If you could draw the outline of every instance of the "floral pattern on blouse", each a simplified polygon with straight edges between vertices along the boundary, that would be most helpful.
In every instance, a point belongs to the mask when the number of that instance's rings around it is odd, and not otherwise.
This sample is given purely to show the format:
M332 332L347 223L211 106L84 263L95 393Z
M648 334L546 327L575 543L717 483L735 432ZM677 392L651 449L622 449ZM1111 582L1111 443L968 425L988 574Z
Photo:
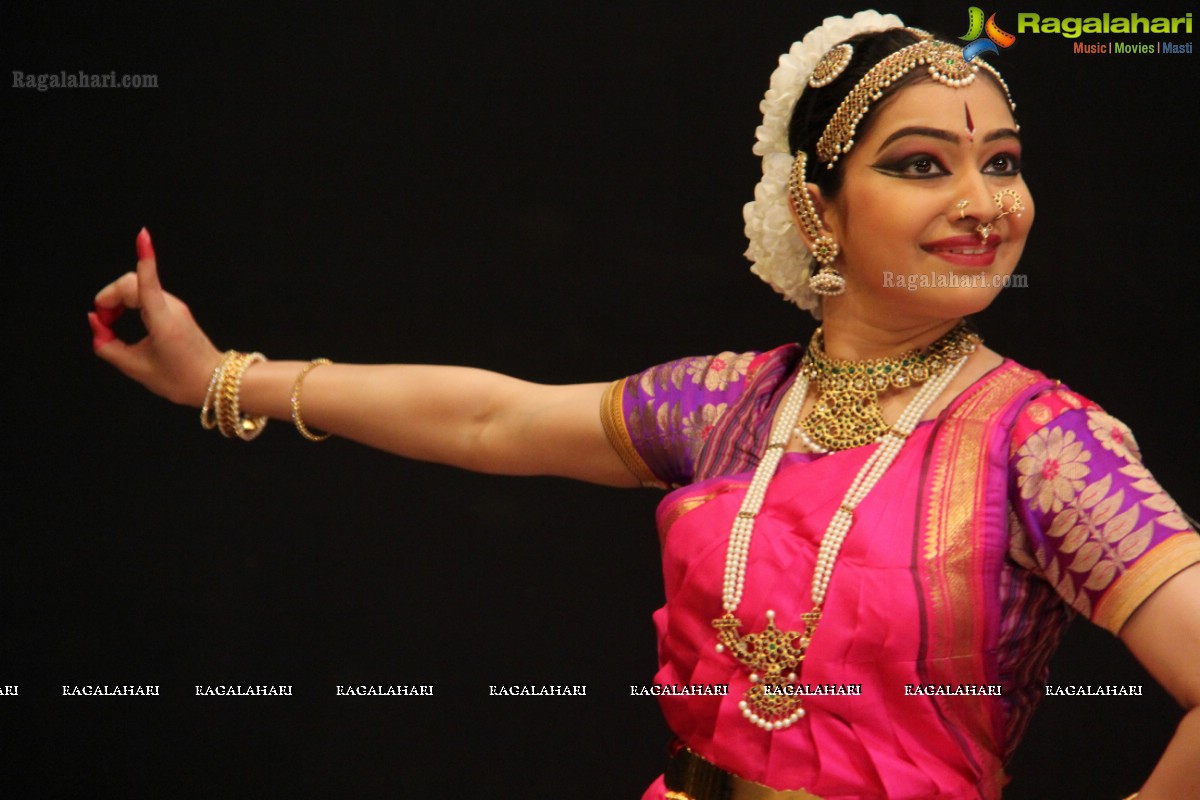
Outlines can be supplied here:
M1043 512L1058 512L1085 487L1084 479L1090 472L1087 463L1091 458L1091 451L1084 451L1084 443L1076 440L1075 432L1054 428L1048 431L1044 429L1034 434L1018 452L1019 459L1016 465L1022 500L1031 500Z
M746 376L748 368L754 357L754 353L735 354L731 352L725 352L711 358L701 358L689 359L683 369L693 384L702 384L707 391L724 391L730 384L740 381Z
M657 366L625 380L623 405L625 424L632 441L636 443L638 455L657 479L664 484L677 486L690 482L701 451L717 423L746 389L758 353L736 353L727 351L714 356L684 358Z
M1030 554L1016 558L1020 564L1028 560L1066 602L1083 615L1094 619L1099 602L1152 546L1190 528L1174 500L1166 494L1142 464L1135 438L1124 424L1074 394L1060 389L1030 404L1018 420L1013 463L1016 513L1029 537Z
M694 448L698 449L707 439L719 417L724 414L727 409L727 403L721 403L716 405L706 404L689 415L683 420L683 435L691 442L695 443Z
M1136 460L1141 461L1140 450L1131 430L1119 420L1101 411L1093 410L1088 412L1088 427L1104 449L1108 450L1120 457L1125 458L1131 456Z

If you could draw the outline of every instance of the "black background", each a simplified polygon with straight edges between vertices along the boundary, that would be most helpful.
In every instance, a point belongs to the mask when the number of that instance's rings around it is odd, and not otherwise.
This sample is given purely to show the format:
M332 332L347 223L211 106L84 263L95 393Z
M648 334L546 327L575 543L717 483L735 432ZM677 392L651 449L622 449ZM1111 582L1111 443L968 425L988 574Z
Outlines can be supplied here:
M681 355L764 348L808 337L813 323L747 273L740 211L759 176L751 149L759 99L779 53L827 14L855 11L844 3L485 3L208 6L5 4L0 10L4 145L5 497L0 683L20 686L19 697L0 697L6 797L142 796L635 798L660 770L668 733L651 698L628 697L628 685L651 682L655 663L650 613L661 601L651 492L620 492L550 479L500 479L407 462L336 440L312 446L278 423L251 446L201 431L194 413L148 395L92 356L85 315L98 288L133 265L136 230L151 228L165 285L186 299L217 344L289 358L472 364L546 382L605 381ZM1077 56L1067 38L1027 34L994 60L1014 89L1038 218L1022 266L1031 287L1006 292L979 322L990 346L1071 385L1132 425L1154 474L1189 509L1200 504L1195 461L1197 144L1191 120L1199 74L1197 55ZM1144 698L1047 700L1012 766L1011 798L1117 797L1137 787L1175 726L1176 708L1109 635L1078 622L1055 663L1056 682L1147 684ZM47 91L8 88L10 71L155 73L158 89ZM1015 31L1015 12L1185 14L1190 3L1055 3L998 9L1001 25ZM893 7L908 22L953 36L965 30L966 4L904 2ZM353 683L435 684L434 698L333 698L334 685ZM198 699L193 684L293 684L293 698ZM588 684L586 698L488 698L488 684ZM62 698L62 684L161 684L160 698Z

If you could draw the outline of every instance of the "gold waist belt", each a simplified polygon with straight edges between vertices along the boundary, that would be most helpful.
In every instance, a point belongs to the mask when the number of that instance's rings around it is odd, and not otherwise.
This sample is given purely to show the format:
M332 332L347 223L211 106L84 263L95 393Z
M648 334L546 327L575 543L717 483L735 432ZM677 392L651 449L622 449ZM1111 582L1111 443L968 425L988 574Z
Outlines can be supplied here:
M718 767L682 745L668 763L664 778L667 791L665 795L666 800L822 800L819 797L804 790L775 790L761 784L741 778Z

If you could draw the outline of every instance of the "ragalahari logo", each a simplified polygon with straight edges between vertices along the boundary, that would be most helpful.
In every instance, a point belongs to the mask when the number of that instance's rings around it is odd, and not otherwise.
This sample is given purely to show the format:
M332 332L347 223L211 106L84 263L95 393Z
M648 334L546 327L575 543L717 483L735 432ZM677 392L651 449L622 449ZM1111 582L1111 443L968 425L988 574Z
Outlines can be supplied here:
M1016 36L999 28L995 21L995 13L988 17L985 24L983 9L973 6L968 9L969 21L969 30L960 40L971 42L963 48L963 56L968 61L985 52L999 53L997 45L1001 48L1008 48L1015 42ZM986 32L987 38L981 39L980 36Z

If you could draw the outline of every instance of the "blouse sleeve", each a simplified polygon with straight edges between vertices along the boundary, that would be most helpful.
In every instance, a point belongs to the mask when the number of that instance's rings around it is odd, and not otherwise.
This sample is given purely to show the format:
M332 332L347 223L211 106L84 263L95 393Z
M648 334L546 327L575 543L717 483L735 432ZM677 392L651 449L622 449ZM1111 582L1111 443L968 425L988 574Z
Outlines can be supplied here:
M1140 604L1168 579L1200 559L1200 540L1173 499L1167 495L1143 465L1135 439L1127 427L1089 401L1062 387L1036 398L1024 408L1015 425L1010 470L1010 502L1028 538L1023 545L1030 567L1042 575L1066 602L1095 623L1116 634Z
M603 423L609 440L629 469L644 485L665 488L684 485L692 481L698 454L713 426L745 390L757 354L724 352L714 356L686 358L666 363L614 382L606 392L601 410Z

